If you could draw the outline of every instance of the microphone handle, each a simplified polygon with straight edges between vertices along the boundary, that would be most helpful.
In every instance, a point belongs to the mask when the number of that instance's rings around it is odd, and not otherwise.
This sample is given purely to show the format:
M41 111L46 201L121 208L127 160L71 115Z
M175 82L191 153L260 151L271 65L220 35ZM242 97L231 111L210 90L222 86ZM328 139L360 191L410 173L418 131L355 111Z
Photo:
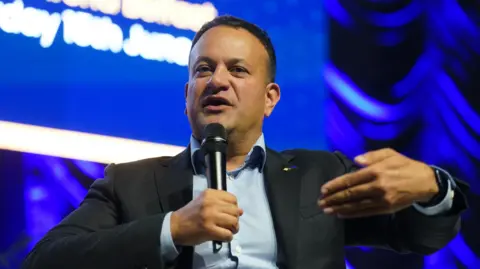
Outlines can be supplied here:
M219 151L211 152L212 156L209 154L206 155L207 171L208 175L207 175L210 180L211 184L211 188L219 190L227 191L226 176L226 158L225 154ZM217 253L221 250L223 242L219 241L213 241L213 253Z

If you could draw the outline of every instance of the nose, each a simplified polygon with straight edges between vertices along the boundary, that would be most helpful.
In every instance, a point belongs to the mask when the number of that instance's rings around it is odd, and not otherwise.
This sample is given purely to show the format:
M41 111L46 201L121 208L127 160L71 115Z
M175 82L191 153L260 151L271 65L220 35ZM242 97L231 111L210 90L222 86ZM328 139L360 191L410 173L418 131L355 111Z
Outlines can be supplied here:
M229 74L228 70L224 67L218 66L215 70L215 71L210 78L207 85L209 89L213 92L213 94L226 90L229 88Z

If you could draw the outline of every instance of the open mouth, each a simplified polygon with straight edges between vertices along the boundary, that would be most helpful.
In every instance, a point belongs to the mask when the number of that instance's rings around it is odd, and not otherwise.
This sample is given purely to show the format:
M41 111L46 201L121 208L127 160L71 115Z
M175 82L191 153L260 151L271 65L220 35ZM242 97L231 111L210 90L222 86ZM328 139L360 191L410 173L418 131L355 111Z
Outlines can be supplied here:
M226 99L221 97L217 97L211 96L211 97L204 98L206 99L202 102L202 106L205 108L206 107L212 108L211 107L230 106L231 106L230 102Z

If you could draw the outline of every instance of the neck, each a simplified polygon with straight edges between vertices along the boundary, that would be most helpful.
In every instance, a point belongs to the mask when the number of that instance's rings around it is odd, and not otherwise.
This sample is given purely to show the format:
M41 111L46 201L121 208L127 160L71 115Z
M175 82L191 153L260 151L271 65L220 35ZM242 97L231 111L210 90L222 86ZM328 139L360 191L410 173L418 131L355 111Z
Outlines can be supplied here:
M255 131L251 130L246 133L240 133L233 131L228 134L227 162L227 170L230 171L235 169L239 167L244 163L247 156L250 151L255 143L261 135L261 131Z

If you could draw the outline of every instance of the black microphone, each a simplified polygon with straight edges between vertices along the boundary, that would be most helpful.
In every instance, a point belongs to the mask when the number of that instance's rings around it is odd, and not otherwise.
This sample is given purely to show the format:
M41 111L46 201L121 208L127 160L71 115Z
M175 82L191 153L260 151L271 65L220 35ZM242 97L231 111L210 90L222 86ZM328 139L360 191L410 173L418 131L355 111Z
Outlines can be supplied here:
M226 191L227 190L226 177L226 162L227 140L227 135L224 126L218 123L211 123L206 126L204 130L204 138L201 145L201 149L205 157L206 174L210 184L210 188ZM213 241L213 250L216 254L222 247L222 242L218 241Z

